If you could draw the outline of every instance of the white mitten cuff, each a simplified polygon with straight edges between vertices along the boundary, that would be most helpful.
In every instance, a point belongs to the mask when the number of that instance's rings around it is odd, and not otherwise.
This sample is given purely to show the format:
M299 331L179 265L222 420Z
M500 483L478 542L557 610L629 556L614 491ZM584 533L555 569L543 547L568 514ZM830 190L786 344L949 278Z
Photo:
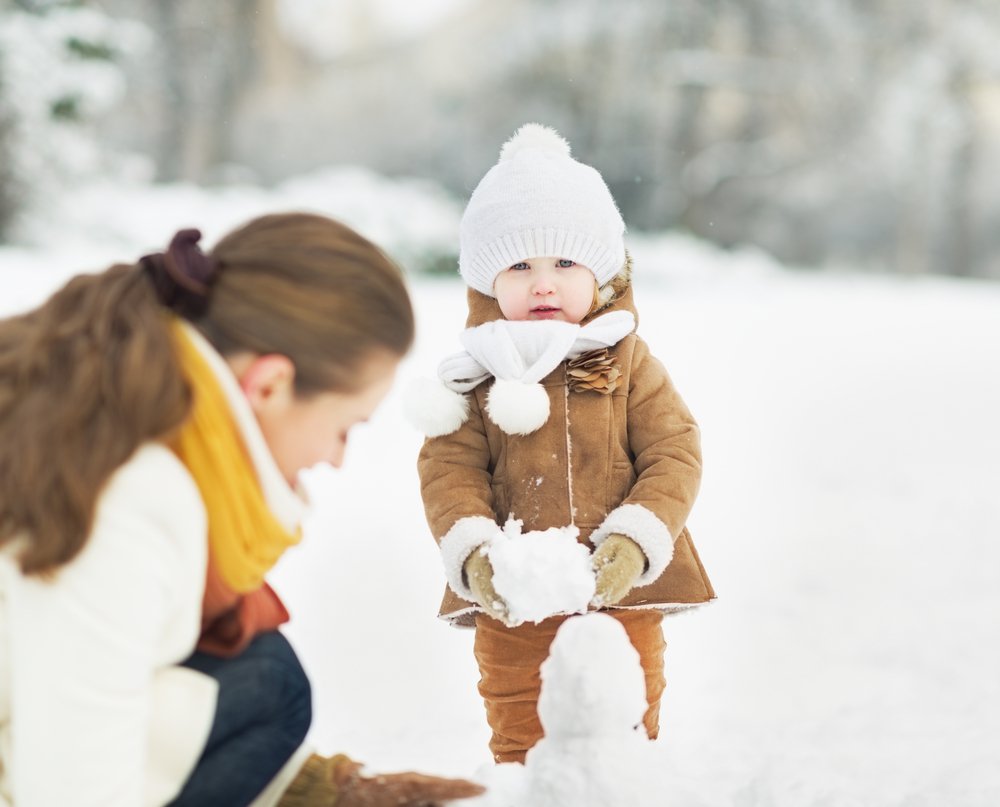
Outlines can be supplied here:
M673 541L669 528L651 511L640 504L624 504L610 512L598 529L591 534L590 539L595 546L599 546L609 534L616 533L624 535L635 541L646 556L648 567L636 582L637 586L647 585L655 581L663 572L669 564L673 556Z
M466 561L473 551L491 540L500 533L500 528L493 520L484 516L469 516L458 520L440 541L440 549L448 584L457 595L470 602L475 602L475 597L463 580L463 569Z

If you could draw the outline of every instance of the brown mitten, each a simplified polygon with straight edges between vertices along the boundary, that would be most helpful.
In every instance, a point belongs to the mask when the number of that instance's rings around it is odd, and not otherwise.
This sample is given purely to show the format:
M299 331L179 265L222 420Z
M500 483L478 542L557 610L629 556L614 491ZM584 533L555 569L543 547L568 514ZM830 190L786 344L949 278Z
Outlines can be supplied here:
M360 776L362 765L343 756L340 762L333 766L333 781L338 790L338 795L331 807L437 807L444 802L478 796L486 791L482 786L463 779L448 779L411 772L375 775L370 777Z
M313 754L280 800L278 807L438 807L446 802L480 795L486 791L482 786L463 779L448 779L411 772L363 776L359 773L363 766L343 754L328 758Z
M493 568L486 554L479 548L471 553L464 564L464 572L468 586L474 595L476 600L489 616L507 624L509 609L507 603L497 593L493 584Z
M592 563L596 576L596 591L591 603L599 607L618 603L634 586L636 582L647 566L647 560L643 552L636 542L624 535L613 533L606 537L594 553Z

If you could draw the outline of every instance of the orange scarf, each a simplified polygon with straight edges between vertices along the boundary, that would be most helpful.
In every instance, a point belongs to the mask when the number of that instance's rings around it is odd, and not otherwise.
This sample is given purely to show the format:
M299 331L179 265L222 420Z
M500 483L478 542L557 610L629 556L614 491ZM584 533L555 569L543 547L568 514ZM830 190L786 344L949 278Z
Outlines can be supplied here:
M242 439L223 391L211 368L179 320L174 320L172 327L183 370L193 390L193 409L172 444L173 449L195 480L208 514L209 546L213 563L225 584L236 593L243 594L256 590L264 584L264 578L286 549L300 541L300 533L289 533L271 512L267 505L251 459Z

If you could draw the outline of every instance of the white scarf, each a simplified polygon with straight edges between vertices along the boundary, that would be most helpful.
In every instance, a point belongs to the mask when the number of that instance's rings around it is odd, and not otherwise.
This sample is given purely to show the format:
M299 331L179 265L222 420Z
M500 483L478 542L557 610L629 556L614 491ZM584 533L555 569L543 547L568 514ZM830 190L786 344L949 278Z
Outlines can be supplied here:
M598 317L584 325L551 320L525 321L495 320L464 331L459 338L465 350L445 358L438 367L439 383L426 382L412 388L407 405L409 418L430 437L438 436L456 431L468 417L468 403L464 395L491 376L497 379L487 397L487 414L505 432L511 434L528 434L540 428L549 416L549 398L539 382L566 359L572 359L588 351L614 345L635 329L634 315L627 311L614 311Z
M468 392L490 376L503 380L538 383L564 360L574 358L588 351L614 345L636 328L632 312L620 310L602 315L583 326L555 320L518 321L496 320L465 330L459 338L465 350L445 358L439 366L438 375L443 384L458 392Z

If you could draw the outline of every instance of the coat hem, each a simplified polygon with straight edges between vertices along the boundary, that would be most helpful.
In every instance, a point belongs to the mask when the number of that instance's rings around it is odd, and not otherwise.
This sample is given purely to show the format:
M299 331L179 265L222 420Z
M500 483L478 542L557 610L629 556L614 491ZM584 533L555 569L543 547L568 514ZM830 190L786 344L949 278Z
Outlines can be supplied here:
M685 603L652 603L646 604L606 606L599 609L593 609L586 613L595 613L601 611L626 610L654 610L662 612L666 617L695 610L714 603L717 598L713 596L711 599L699 602ZM486 611L477 606L470 606L458 610L437 614L438 618L454 627L462 629L474 629L474 623L470 621L477 615Z

